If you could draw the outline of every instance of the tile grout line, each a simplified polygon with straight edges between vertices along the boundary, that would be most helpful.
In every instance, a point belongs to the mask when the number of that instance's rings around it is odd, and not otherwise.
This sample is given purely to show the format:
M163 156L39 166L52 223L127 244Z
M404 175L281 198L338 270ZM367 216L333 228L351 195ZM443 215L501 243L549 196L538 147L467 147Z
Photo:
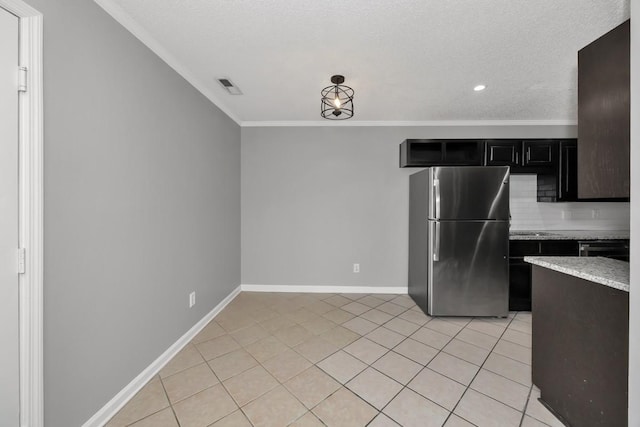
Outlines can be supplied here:
M489 357L494 351L499 342L503 339L511 344L526 348L528 347L504 338L505 334L516 319L520 323L530 323L516 318L518 312L511 318L502 331L496 342L488 352L482 363L468 385L461 384L466 388L461 397L451 411L417 392L408 386L423 370L429 368L428 364L440 354L444 353L450 356L475 365L475 364L462 359L455 355L448 353L445 349L464 329L494 338L497 338L493 336L485 333L468 327L471 322L476 319L483 320L485 319L473 317L460 327L460 323L448 322L449 319L429 316L420 311L414 309L418 306L408 307L404 305L393 302L402 296L399 295L388 298L377 298L381 303L374 306L360 302L362 299L371 297L376 298L376 294L363 294L354 299L345 297L341 294L322 294L322 297L315 298L315 301L306 300L296 309L292 311L282 309L282 302L275 304L270 304L266 306L262 304L254 306L258 307L262 307L277 314L264 320L256 320L254 317L252 323L241 328L232 331L228 331L217 322L215 318L211 320L219 325L224 332L221 336L226 335L230 337L243 351L247 351L246 347L254 343L267 338L272 337L286 347L287 350L291 350L311 364L310 366L283 382L273 376L266 367L262 364L277 357L283 353L276 354L263 362L258 361L252 354L247 352L252 359L273 378L276 380L277 385L267 391L254 399L241 406L233 399L237 407L246 418L253 425L249 419L243 408L280 386L296 399L306 411L290 423L294 423L301 418L310 413L317 418L313 410L319 405L342 388L352 393L365 403L376 411L376 415L368 422L370 423L382 413L394 422L398 422L383 412L394 399L407 388L411 391L424 398L447 411L448 415L445 419L445 423L449 420L465 394L471 388L471 384L485 365ZM366 367L343 384L338 379L339 388L335 391L327 396L312 408L307 408L296 395L289 391L285 383L310 368L315 367L326 373L318 364L341 351L343 351L361 362L364 362ZM413 340L412 335L429 324L433 319L439 319L461 328L452 336L443 333L436 329L426 328L432 331L448 336L446 343L439 349L433 347L420 341L414 340L419 343L438 351L425 365L394 350L409 339ZM387 378L398 383L402 386L398 392L379 410L357 393L349 388L347 384L367 369L370 368ZM297 325L304 328L313 335L310 339L302 341L291 346L274 335L280 330L286 329L286 327L270 331L262 327L267 335L245 345L241 344L231 334L256 325L260 327L262 322L278 317L285 317L293 321L294 325L290 325L289 328ZM295 347L313 338L318 337L324 339L321 335L330 330L337 328L339 326L350 331L358 337L341 346L331 342L338 349L316 362L313 362L299 352ZM416 374L403 384L381 371L372 365L390 353L393 352L397 355L417 364L420 368ZM320 312L310 309L315 315L334 324L332 327L318 334L302 326L302 322L290 316L293 312L315 304L317 302L322 302L332 309ZM362 360L345 350L349 346L364 337L387 350L379 357L369 363ZM382 327L393 333L403 337L399 342L391 347L387 347L367 337L366 335ZM375 324L375 328L363 335L359 332L344 326L344 324L354 319L360 319ZM403 321L418 328L406 335L406 332L400 332L384 326L399 318ZM235 349L209 360L205 358L201 350L191 341L189 344L193 345L210 370L226 392L231 396L223 381L222 382L209 363L218 357L222 357L239 349ZM331 317L325 317L326 313L339 309L353 316L352 318L341 323L337 323L331 320ZM377 310L392 317L379 324L361 316L373 310ZM415 311L420 314L427 316L428 320L422 324L402 318L401 316L411 311ZM356 302L367 307L366 310L357 315L342 308L352 302ZM387 303L393 304L403 309L396 314L392 314L378 308ZM349 301L339 306L326 302L326 300L334 296L341 296ZM173 403L170 401L162 378L158 375L160 381L176 422L180 425L179 421L175 412ZM522 424L525 416L533 386L531 385L525 406L521 413L521 417L520 424ZM208 387L182 399L176 403L180 402L195 395L218 385L215 384L210 387ZM481 349L486 351L487 349L466 341L460 339L461 342L476 348ZM491 373L506 379L522 386L522 384L509 378L489 370ZM506 406L511 408L511 406L475 390L474 391L479 393ZM300 297L308 295L303 293L290 298L291 302ZM523 363L521 361L495 352L502 357L506 357L519 363ZM171 376L179 374L193 367L189 367L174 373ZM234 411L215 421L214 424L235 412ZM248 302L245 307L250 309L255 303ZM157 413L165 409L163 409L134 422L134 423ZM459 382L445 375L441 374L446 378L458 383ZM253 368L250 368L236 374L239 375ZM524 334L527 333L514 329L514 331ZM207 340L197 344L201 344L210 340ZM212 340L219 337L215 337L210 339ZM274 306L279 309L273 309Z
M396 380L388 376L374 367L373 364L374 363L392 351L400 356L405 357L407 357L394 351L394 349L411 337L415 331L409 335L405 335L403 340L401 341L393 347L389 349L390 348L387 348L387 352L385 353L377 359L372 363L367 365L370 367L386 377L391 379L392 380L397 382ZM431 360L433 360L439 354L442 352L451 356L457 358L457 356L447 353L444 349L453 339L455 339L460 332L465 329L474 318L473 318L467 322L455 335L450 338L444 346L440 349L434 349L439 351L438 352ZM506 331L515 318L515 314L504 328L501 334L498 338L496 342L485 358L483 362L479 367L478 371L476 374L481 370L489 356ZM408 385L423 369L428 368L428 366L419 364L423 366L418 373L411 378L407 383L406 385L402 385L402 387L400 391L395 395L390 400L382 409L378 411L378 414L383 413L384 408L386 408L391 401L397 397L397 395L401 393L405 388L409 388L410 390L414 392ZM411 310L412 308L405 307L398 305L401 307L406 309L396 315L390 319L386 321L381 324L375 324L377 325L375 329L374 330L385 325L395 319L400 317L403 314ZM432 320L438 317L433 317L428 320L428 321L421 325L419 325L413 322L403 319L401 319L418 326L418 328L416 331L421 328L425 327ZM368 310L359 314L360 315L355 315L354 319L358 317L367 320L367 319L362 318L362 315L374 309L377 309L379 306L372 307ZM488 350L481 347L479 347L471 343L467 343L466 341L461 340L461 341L478 348L480 348L484 350ZM443 407L443 409L444 409L449 412L447 419L450 417L453 412ZM366 334L362 335L356 331L352 331L358 334L362 338L366 338ZM471 329L473 331L484 335L488 335L482 332ZM353 302L357 302L361 299L369 295L367 295L359 299L355 300L350 300ZM465 386L465 392L470 388L470 384L467 386ZM518 383L517 382L505 377L502 378L504 378L514 382L514 383ZM441 406L427 398L427 400L428 400L441 407L443 406ZM509 405L507 405L502 402L498 401L500 403L501 403L506 406L509 407ZM520 344L509 341L513 344L520 345ZM393 332L397 333L399 333L391 329L388 329ZM355 394L359 396L360 397L357 393L353 392L353 390L349 389L350 390ZM384 302L393 302L390 300L386 301ZM345 345L342 349L342 350L347 347ZM447 321L447 319L442 319L443 321ZM346 384L342 385L347 388ZM496 400L488 396L486 397L488 397L494 400ZM434 330L435 332L439 332L440 331ZM406 358L410 361L412 359ZM390 418L391 419L395 422L397 421ZM342 306L338 307L336 308L341 308ZM420 395L420 392L416 394ZM423 343L422 343L420 344L427 345ZM483 319L478 318L478 319L483 320ZM496 374L497 375L501 376L502 375ZM484 394L479 392L479 393L484 395ZM425 398L427 397L423 396L421 396ZM486 323L490 323L492 322L488 322ZM401 334L399 335L403 335L405 334ZM453 324L455 323L450 322ZM378 344L379 346L379 343L375 343ZM464 359L460 359L463 360L464 362ZM449 377L444 376L447 378ZM385 303L380 304L381 305ZM347 322L342 322L345 323ZM371 322L374 323L376 322ZM384 328L387 329L389 328ZM329 357L331 356L326 356ZM511 359L514 360L516 359ZM474 378L475 380L475 375ZM454 409L455 411L455 406Z
M368 338L367 339L382 347L386 349L387 351L366 367L372 369L402 386L398 392L380 409L373 407L378 413L366 425L370 425L376 418L382 414L389 418L395 423L400 425L398 422L387 414L382 411L406 388L406 385L402 384L393 378L390 377L383 372L380 371L372 365L391 352L393 352L393 349L409 338L409 336L405 336L401 341L391 348L385 346ZM403 311L395 315L386 321L381 324L376 324L376 328L369 332L373 332L388 323L397 318L411 309L397 304L396 305L405 309ZM360 317L364 314L375 309L381 305L388 302L392 302L392 300L387 300L381 304L366 311L355 317ZM349 389L349 390L361 399L372 406L369 402L353 390ZM411 382L422 370L421 368L407 383ZM406 358L417 364L418 362L412 360L401 354L394 352L394 353ZM388 328L384 328L400 335L404 335L399 333ZM351 379L349 381L356 377L366 370L366 368ZM386 312L382 310L377 310L390 315L392 314ZM361 338L366 338L366 334L361 336ZM418 327L418 329L425 326L423 325ZM432 320L431 319L425 323L425 324ZM410 322L414 324L416 323ZM346 383L344 386L346 387Z
M425 396L422 396L420 393L416 392L407 385L425 369L428 369L433 370L427 366L412 360L412 359L408 358L405 356L394 351L394 349L411 337L418 330L425 327L429 323L433 320L436 319L440 319L446 322L448 321L446 320L448 319L430 316L426 314L424 315L429 317L429 320L423 324L422 325L418 325L419 326L417 330L410 334L405 336L404 339L397 344L393 347L389 349L388 347L387 349L388 351L381 356L375 361L379 360L387 354L392 351L402 357L404 357L422 366L422 368L406 383L408 384L402 384L401 383L402 387L399 392L394 395L381 410L378 410L378 415L382 413L389 417L392 421L397 422L396 420L392 418L387 414L383 412L386 407L405 389L407 388L411 391L417 394L431 402L447 411L449 413L446 419L445 418L445 423L450 417L452 413L453 415L453 411L454 410L450 411L437 403L432 401L432 400ZM483 320L482 318L473 317L468 321L465 324L455 335L451 336L450 337L450 338L444 346L440 349L435 348L428 345L429 344L420 343L429 347L434 348L434 350L438 350L438 351L431 360L435 359L439 354L443 352L448 355L459 359L457 356L450 354L445 351L444 350L445 347L457 337L459 333L463 330L470 324L472 320L476 319ZM482 365L480 365L478 370L474 376L474 377L468 385L461 384L465 387L465 393L470 387L470 385L473 380L477 374L482 368L482 367L493 350L501 338L508 328L508 327L515 318L515 314L504 328L502 332L500 338L499 336L496 342L485 358ZM408 308L403 306L400 306L406 309L400 313L399 313L393 317L382 324L378 325L376 329L383 326L388 323L395 319L400 317L403 314L411 310L412 310L412 308ZM381 372L373 366L374 361L373 363L368 366L385 376L396 382L398 382L398 381ZM480 349L484 350L488 350L481 347L475 345L471 343L466 343L466 341L460 340L461 341ZM441 374L439 375L441 375L460 384L457 380L452 379L445 375ZM438 331L434 329L431 329L432 331L437 332L443 335L449 335ZM471 329L473 331L484 335L488 335L482 332ZM386 328L385 328L400 335L404 335L397 332L393 330ZM360 314L355 317L361 317L363 313L364 314L370 310L367 310L367 311ZM473 364L473 365L478 366L470 362L465 361L464 359L460 359L460 360ZM504 405L509 407L509 405L507 405L502 402L498 401L498 402L503 404ZM350 390L355 394L359 396L360 397L358 394L353 391L354 390L348 389ZM456 324L452 322L447 322L449 323L453 325L455 325ZM376 307L372 307L371 309L372 310L376 308L377 306ZM408 322L417 325L413 322L407 321ZM365 337L366 339L366 335L362 335L361 337ZM357 300L352 300L356 302L360 300L359 299ZM486 396L494 400L496 399L494 399L489 396ZM484 395L483 393L477 392L479 393ZM381 344L377 343L375 343L379 345ZM437 373L439 372L435 371L433 371ZM346 384L343 385L346 387ZM388 301L386 302L390 302L392 301ZM486 323L490 323L492 322L488 322ZM460 401L462 397L463 396L461 396ZM455 407L454 405L454 409L455 411ZM456 416L460 416L458 415L456 414Z
M451 415L453 415L460 416L458 415L453 413L453 412L456 408L471 385L471 384L475 378L475 374L474 376L469 383L469 385L465 385L465 389L456 403L451 410L444 408L445 409L449 412L442 425L444 426L448 422L451 417ZM452 336L450 340L444 345L442 347L431 360L435 359L440 353L444 352L445 354L450 354L446 352L444 350L444 348L449 345L449 343L463 331L471 321L469 321L469 322L453 336ZM447 376L438 372L434 371L435 372L443 376L444 377L456 382L456 383L460 384L460 383L452 378L450 378ZM422 396L425 398L434 403L442 408L444 407L434 402L432 400L425 396ZM478 367L478 371L479 373L481 368L482 370L482 365L479 369ZM425 369L431 369L427 366L425 366ZM457 357L453 355L449 356L455 357ZM438 317L434 317L432 320L436 318ZM427 322L428 324L431 320ZM475 426L475 424L471 423L472 424ZM476 371L476 375L478 374ZM463 419L465 418L459 417ZM491 352L488 353L491 354ZM487 357L489 357L488 354ZM428 362L431 363L431 361Z
M522 427L523 422L526 415L526 411L529 405L529 400L530 400L533 388L533 383L530 388L527 396L527 400L524 408L519 426L520 427Z
M348 354L361 362L366 363L367 367L361 371L348 381L344 385L338 380L334 378L341 386L341 388L344 388L348 390L368 405L372 407L377 413L367 424L367 425L371 423L376 418L384 412L375 407L369 402L354 391L347 387L347 383L349 382L366 370L369 367L395 382L399 382L380 371L374 367L372 365L390 352L402 342L403 342L408 338L407 336L400 342L395 346L393 348L389 348L367 338L368 340L373 342L378 345L388 350L370 364L358 358L343 349L362 338L366 338L366 334L362 335L359 333L348 328L346 328L359 335L359 338L344 346L335 352L321 360L318 363L330 357L339 351L344 351ZM377 310L382 312L391 316L391 318L381 324L377 324L376 322L370 322L376 324L376 328L369 332L369 333L374 331L383 326L387 323L398 317L411 309L397 304L400 307L404 309L404 310L396 315L392 315L382 310ZM354 315L354 318L350 319L351 321L355 318L361 318L367 321L367 319L360 317L364 314L375 309L380 306L388 302L390 302L393 300L384 300L382 303L374 307L368 305L363 303L359 304L366 305L369 309L357 315L353 313L346 310L342 310ZM375 296L372 294L365 294L362 297L355 300L351 300L351 302L358 302L359 300L368 296ZM397 396L405 387L405 386L399 383L402 387L398 393L393 396L387 404ZM321 370L331 377L331 375L327 373L321 368L315 364L320 370ZM351 303L347 303L342 306L336 308L342 309L343 306ZM330 395L326 397L323 401L335 393L335 392ZM314 408L322 403L322 401L317 404ZM397 333L397 332L391 330L392 332ZM390 419L395 422L391 417ZM347 321L342 324L347 322ZM387 329L389 328L384 328ZM403 334L398 334L401 335Z
M293 378L298 375L314 366L324 372L321 368L316 365L323 360L338 352L342 350L347 346L342 346L337 350L319 361L315 363L309 360L303 355L298 353L294 348L283 342L274 335L279 329L277 329L272 332L268 331L270 337L273 337L287 347L288 349L293 351L304 359L311 363L311 366L299 373L288 379L284 382L281 382L278 378L274 377L271 373L263 364L263 363L278 357L281 353L275 355L267 359L263 362L258 361L253 355L251 355L258 364L261 367L267 372L278 382L278 386L271 389L247 403L239 408L241 409L252 402L262 397L273 390L279 386L281 386L301 404L305 411L302 415L294 420L289 424L291 424L303 417L308 413L314 414L314 417L318 418L312 410L320 404L329 397L342 388L346 388L346 386L338 381L341 387L326 397L320 402L310 409L306 407L306 405L302 402L300 400L295 394L291 393L287 387L286 387L285 383ZM315 337L319 337L323 333L327 331L317 334L311 331L308 332L312 333ZM295 319L292 319L296 324L301 326L306 329L300 322ZM319 316L319 317L323 317L322 314L326 314L326 312L321 314L315 312L313 313ZM288 313L278 313L282 316L287 316ZM371 403L365 401L368 405L373 406L369 404ZM337 326L342 326L339 324L335 324L337 328ZM325 303L334 306L331 303ZM319 299L320 302L325 300ZM245 346L240 345L244 349ZM323 424L325 423L321 420L320 420ZM246 419L249 419L248 415ZM295 345L302 344L299 343ZM330 296L326 298L330 298ZM336 327L332 327L332 329ZM352 332L356 333L355 331ZM331 322L334 323L336 322ZM269 337L264 337L267 338ZM351 343L347 344L348 345ZM245 415L246 417L246 412Z
M500 340L508 328L515 318L518 312L516 314L508 323L505 327L502 333L492 348L480 367L472 379L464 392L454 407L451 411L449 416L447 420L450 418L466 393L471 389L471 385L477 376L479 372L483 369L484 364L500 341ZM508 407L512 408L511 407L502 402L476 390L472 388L472 390L485 396ZM469 422L469 421L457 414L454 414L457 416ZM524 410L519 412L524 413ZM526 409L526 402L525 407Z
M366 370L367 368L371 368L388 378L396 382L398 381L381 372L374 367L372 365L393 350L389 348L368 338L367 339L372 342L388 350L370 364L360 359L346 351L344 349L348 346L352 344L362 338L366 338L366 334L362 335L357 332L347 328L361 337L344 346L339 350L332 354L332 355L340 351L344 351L348 354L361 362L365 363L367 367L361 371L348 381L344 384L343 384L338 380L334 378L341 386L341 388L345 388L355 395L364 402L373 408L377 413L367 424L368 425L376 419L379 415L383 413L382 410L375 407L369 402L347 386L347 383L349 382ZM381 324L377 324L376 322L369 322L376 324L376 328L369 332L369 333L374 331L382 327L387 323L396 318L410 309L396 304L400 307L405 308L402 312L396 315L391 315L391 314L381 310L377 310L392 316L391 318ZM364 314L371 311L384 304L392 300L386 300L378 305L374 307L366 306L370 308L358 315L347 311L355 316L354 318L360 318L367 320L361 317ZM374 296L371 294L365 294L363 297L356 300L351 300L351 302L356 302L363 298L367 296ZM399 384L403 386L397 394L392 397L390 401L394 399L404 388L405 385ZM324 372L331 377L331 375L327 373L318 366L318 369L320 369ZM321 400L314 408L322 403ZM326 358L318 362L319 363L323 360L331 356L327 356ZM323 400L324 402L329 396ZM335 392L330 395L331 397ZM362 303L361 303L363 305L367 305ZM344 304L346 305L350 303ZM396 333L398 332L392 331ZM396 421L392 419L392 421ZM400 341L403 342L404 340Z
M179 427L181 426L181 424L173 407L173 405L168 395L168 393L165 386L163 381L159 374L158 373L158 378L161 384L168 402L172 412L175 420Z
M469 320L455 335L451 336L447 343L443 345L441 349L435 349L438 350L438 351L430 361L424 367L418 374L412 378L403 389L407 388L413 392L442 408L446 410L448 412L447 416L444 421L443 425L445 425L453 413L453 409L455 409L455 405L452 410L449 410L436 402L421 394L408 387L408 385L420 372L424 369L430 369L430 370L439 374L455 382L460 384L459 382L445 375L433 370L428 367L428 364L436 358L439 354L443 353L447 354L449 353L444 352L444 348L455 339L455 338L470 322ZM429 315L425 313L425 315L431 317L429 321L425 323L426 324L421 327L424 327L433 320L439 318L436 316L434 317ZM441 333L441 334L446 335L441 332L432 329L433 331ZM468 388L468 386L466 386L465 393ZM451 355L450 356L458 358L455 356ZM441 319L445 322L447 320ZM428 346L428 344L423 344ZM461 396L460 400L463 397ZM390 401L387 405L391 402L392 401ZM396 421L395 419L392 421ZM409 338L408 336L407 339Z
M422 369L421 369L405 384L401 384L402 388L379 410L379 414L383 414L396 423L399 424L396 420L389 415L383 412L395 398L407 388L411 391L417 394L438 406L449 412L448 409L443 407L437 403L426 397L421 395L421 394L416 392L412 389L408 387L408 384L420 374L423 370L427 368L427 365L424 365ZM407 336L401 341L392 348L387 350L389 351L385 355L392 351L396 348L401 344L407 340L418 330L425 327L429 323L436 318L429 315L425 313L422 313L430 319L426 322L415 331L411 334ZM451 337L447 343L441 349L437 349L428 345L424 343L420 343L427 346L439 351L434 356L428 363L440 354L442 350L454 337ZM382 326L387 323L403 314L413 308L409 308L391 319L379 326ZM450 413L445 420L445 424L449 417ZM371 366L374 369L379 372L375 367ZM399 355L403 357L407 356L400 355ZM417 364L418 362L413 361ZM420 363L421 367L423 365ZM395 352L393 353L400 354ZM420 341L414 340L418 342ZM406 358L410 360L412 359Z

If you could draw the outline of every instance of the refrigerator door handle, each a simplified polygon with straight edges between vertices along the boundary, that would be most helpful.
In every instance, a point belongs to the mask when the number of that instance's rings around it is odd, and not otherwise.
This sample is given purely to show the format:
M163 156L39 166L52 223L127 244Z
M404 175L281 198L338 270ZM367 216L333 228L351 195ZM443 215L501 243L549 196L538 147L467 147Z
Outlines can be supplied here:
M434 179L433 182L434 189L435 207L435 217L436 219L440 219L440 183L439 179Z
M435 241L434 246L433 257L433 261L439 261L440 243L440 223L435 221L434 226L434 235Z

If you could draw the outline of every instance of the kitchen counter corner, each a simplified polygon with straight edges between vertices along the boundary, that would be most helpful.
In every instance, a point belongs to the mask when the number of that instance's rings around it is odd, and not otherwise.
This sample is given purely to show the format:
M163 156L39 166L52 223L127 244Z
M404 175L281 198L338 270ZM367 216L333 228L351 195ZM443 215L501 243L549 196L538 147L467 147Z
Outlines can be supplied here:
M529 263L597 283L613 288L627 292L629 292L629 263L627 262L601 257L524 257L524 261Z

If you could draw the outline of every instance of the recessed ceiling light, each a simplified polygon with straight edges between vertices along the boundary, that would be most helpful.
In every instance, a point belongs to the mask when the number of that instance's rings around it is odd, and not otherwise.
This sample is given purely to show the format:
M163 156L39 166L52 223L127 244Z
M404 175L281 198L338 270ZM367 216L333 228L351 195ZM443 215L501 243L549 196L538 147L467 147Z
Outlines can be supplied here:
M478 92L481 91L485 90L486 89L486 85L485 85L479 84L481 85L478 85L474 87L474 91Z

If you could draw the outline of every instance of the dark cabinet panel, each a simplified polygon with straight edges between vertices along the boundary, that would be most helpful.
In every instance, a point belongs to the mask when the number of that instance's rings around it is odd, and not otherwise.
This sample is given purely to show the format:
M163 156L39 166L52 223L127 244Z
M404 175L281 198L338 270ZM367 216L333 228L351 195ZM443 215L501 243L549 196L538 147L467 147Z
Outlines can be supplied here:
M512 174L537 174L537 202L561 202L578 201L578 147L576 139L495 139L489 140L467 139L408 139L400 144L400 167L461 166L509 166Z
M482 142L475 140L470 141L460 140L461 141L452 140L445 143L444 158L444 163L448 165L471 165L478 166L482 164Z
M579 242L575 240L510 240L509 247L509 311L531 311L531 290L532 286L531 271L531 264L524 262L523 257L528 256L579 256Z
M523 166L528 167L553 167L556 157L556 153L558 148L557 141L543 140L528 140L523 142L524 157Z
M540 400L570 426L627 426L629 349L629 293L538 266L533 266L532 366L532 381L541 390Z
M485 154L485 165L490 166L508 166L515 167L519 166L522 158L522 143L520 140L510 141L506 141L502 140L498 141L494 140L486 141Z
M577 148L577 144L575 140L560 141L560 147L558 163L558 194L557 201L562 202L573 201L577 201L578 197Z
M574 240L545 240L540 242L540 255L547 256L579 256L579 246L578 241Z
M531 264L525 262L521 259L511 259L509 265L509 311L531 311Z
M443 156L443 146L442 142L423 140L405 140L400 146L400 167L423 166L428 166L441 163Z
M630 26L631 22L627 21L582 49L578 53L578 196L582 199L628 198L630 193Z
M531 264L524 262L523 258L526 256L535 256L540 254L540 241L536 240L510 240L509 245L509 311L531 311Z
M578 201L577 190L577 141L574 139L567 139L563 140L553 141L550 153L553 165L551 168L541 168L537 177L537 198L538 202L563 202ZM546 155L542 153L537 153L541 156Z
M536 255L540 254L540 241L536 240L510 240L509 249L509 257L520 257Z
M455 166L477 166L482 165L483 155L482 147L484 143L480 140L453 140L408 139L400 144L400 167Z

